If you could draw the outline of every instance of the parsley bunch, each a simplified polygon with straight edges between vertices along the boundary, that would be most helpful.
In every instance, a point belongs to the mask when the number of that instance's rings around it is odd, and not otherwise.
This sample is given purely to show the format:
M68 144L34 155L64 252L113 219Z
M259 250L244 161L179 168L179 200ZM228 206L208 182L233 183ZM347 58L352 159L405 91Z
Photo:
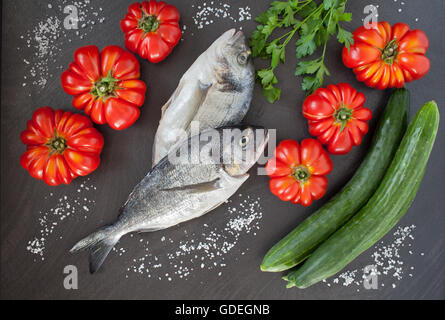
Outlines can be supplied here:
M294 75L305 75L302 84L302 89L310 93L322 86L325 75L331 75L325 65L325 59L327 43L330 37L337 33L337 40L348 48L353 42L352 34L341 27L339 22L346 21L351 21L352 14L345 12L346 0L324 0L319 5L313 0L290 0L288 1L273 1L268 10L255 19L259 24L250 39L250 44L254 57L260 57L264 59L270 59L270 67L257 71L257 76L263 87L263 94L271 104L280 98L281 89L274 87L279 82L273 72L280 62L285 63L285 47L297 33L299 37L296 43L296 55L299 59L313 54L317 48L323 48L321 56L313 60L299 62ZM290 30L273 40L269 39L274 31L283 31L279 29Z

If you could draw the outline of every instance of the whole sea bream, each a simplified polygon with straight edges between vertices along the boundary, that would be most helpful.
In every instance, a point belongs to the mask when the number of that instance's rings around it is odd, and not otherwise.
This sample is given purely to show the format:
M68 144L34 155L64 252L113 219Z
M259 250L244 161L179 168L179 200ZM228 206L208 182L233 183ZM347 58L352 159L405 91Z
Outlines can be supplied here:
M157 164L133 190L122 208L116 221L111 225L103 228L77 243L70 251L74 252L84 249L90 249L90 273L96 272L119 239L126 234L134 232L150 232L168 228L178 224L201 216L218 207L234 194L249 177L248 171L257 161L264 150L269 138L267 130L263 128L248 126L237 126L214 129L206 129L182 142Z
M198 129L214 128L239 124L248 112L252 98L255 78L254 67L251 57L251 51L242 32L231 29L222 35L203 53L197 59L182 77L177 88L162 109L162 116L156 134L153 149L153 166L161 160L178 141L183 140L189 132L192 121L196 121L200 124Z

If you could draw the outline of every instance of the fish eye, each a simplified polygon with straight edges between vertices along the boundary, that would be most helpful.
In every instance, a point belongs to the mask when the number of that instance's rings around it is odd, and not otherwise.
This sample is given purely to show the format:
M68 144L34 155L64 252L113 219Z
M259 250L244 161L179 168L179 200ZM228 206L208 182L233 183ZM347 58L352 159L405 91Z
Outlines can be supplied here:
M244 63L245 65L247 61L249 56L247 52L243 52L239 54L237 59L239 63L243 65Z
M241 147L243 147L247 146L247 145L249 142L249 137L245 136L243 136L240 140L239 142Z

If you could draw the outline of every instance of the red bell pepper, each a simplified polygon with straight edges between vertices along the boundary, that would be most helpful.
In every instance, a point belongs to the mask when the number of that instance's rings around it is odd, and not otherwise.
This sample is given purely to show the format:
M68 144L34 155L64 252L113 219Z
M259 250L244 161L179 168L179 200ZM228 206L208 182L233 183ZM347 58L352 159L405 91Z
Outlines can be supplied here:
M100 162L100 155L104 143L103 136L94 128L92 123L89 118L83 115L66 112L59 110L55 111L49 107L43 107L35 111L32 118L27 124L27 129L21 133L21 140L27 147L27 151L22 155L20 160L22 167L29 171L30 175L35 178L44 180L48 185L55 186L62 184L68 184L75 178L79 176L85 176L96 170Z
M94 122L100 124L108 123L113 129L122 130L132 125L140 116L139 108L145 101L146 86L143 81L139 80L140 74L139 62L134 55L117 46L108 46L100 52L96 46L86 46L78 49L74 55L74 61L70 65L68 70L64 71L61 77L62 86L65 92L73 96L73 106L89 115Z
M359 145L362 141L362 136L368 132L368 125L366 122L372 118L372 113L370 109L364 107L365 100L365 96L357 91L349 85L344 83L336 85L330 85L326 88L319 88L311 95L307 97L303 104L303 114L308 120L310 134L317 137L319 141L326 145L329 152L338 155L349 153L353 146Z
M322 146L320 142L314 139L304 139L299 146L299 142L292 140L282 141L275 150L274 157L269 160L266 165L266 172L271 178L269 185L272 193L284 201L290 201L296 204L300 203L304 206L309 206L313 200L317 200L323 197L326 192L328 181L325 176L331 172L333 165L328 153Z
M168 56L179 41L182 35L179 25L180 15L177 9L172 5L167 4L163 1L159 2L153 0L140 3L135 3L129 6L128 11L124 19L121 20L120 26L125 35L125 46L130 52L138 53L141 58L148 59L150 62L157 63L163 60Z
M392 88L396 87L399 88L403 87L405 83L422 78L427 74L430 68L430 61L425 55L429 46L429 42L425 33L419 29L411 30L409 26L403 23L397 23L392 26L387 22L382 21L376 24L375 28L367 29L363 26L359 27L353 34L354 39L354 43L349 49L345 47L343 50L343 61L346 67L352 68L358 80L365 83L366 85L380 89Z

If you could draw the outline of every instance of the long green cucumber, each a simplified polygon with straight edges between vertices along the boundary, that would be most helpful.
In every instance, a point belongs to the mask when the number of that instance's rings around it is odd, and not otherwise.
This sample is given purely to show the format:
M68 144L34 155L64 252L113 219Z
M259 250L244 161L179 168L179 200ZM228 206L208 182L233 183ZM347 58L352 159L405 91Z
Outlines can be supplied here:
M304 221L268 251L261 265L261 271L277 272L289 269L304 261L319 245L344 224L363 206L376 190L384 175L399 145L407 126L410 104L410 95L408 89L396 89L392 95L378 125L369 151L362 164L353 177L343 189L327 203Z
M288 274L285 280L289 281L288 287L296 286L300 288L305 288L335 274L341 270L363 252L373 245L392 229L407 211L414 199L423 177L425 170L435 139L439 124L439 112L435 102L427 102L419 111L412 120L389 168L376 192L370 199L366 205L343 226L314 251L311 257L304 263L302 267Z

